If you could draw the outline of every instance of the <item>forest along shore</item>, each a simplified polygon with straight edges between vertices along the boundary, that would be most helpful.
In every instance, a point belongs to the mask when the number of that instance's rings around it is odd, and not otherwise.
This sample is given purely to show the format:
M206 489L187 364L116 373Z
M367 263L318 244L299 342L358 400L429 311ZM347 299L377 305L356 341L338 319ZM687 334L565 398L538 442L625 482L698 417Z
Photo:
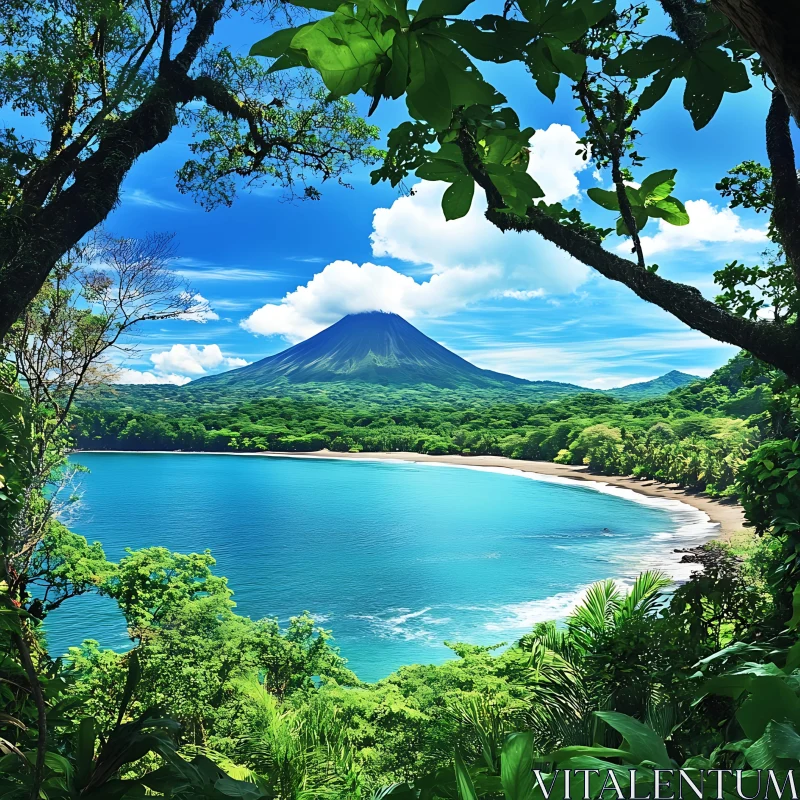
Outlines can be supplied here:
M428 455L410 452L346 453L322 450L305 453L282 453L272 452L243 454L258 456L302 457L396 461L427 463L441 463L453 465L509 469L574 480L604 483L608 485L628 489L647 496L681 501L707 514L711 521L720 525L718 540L728 542L745 528L745 519L742 507L734 502L716 499L683 490L676 486L653 481L619 476L607 476L590 473L585 466L565 465L544 461L520 460L497 456Z

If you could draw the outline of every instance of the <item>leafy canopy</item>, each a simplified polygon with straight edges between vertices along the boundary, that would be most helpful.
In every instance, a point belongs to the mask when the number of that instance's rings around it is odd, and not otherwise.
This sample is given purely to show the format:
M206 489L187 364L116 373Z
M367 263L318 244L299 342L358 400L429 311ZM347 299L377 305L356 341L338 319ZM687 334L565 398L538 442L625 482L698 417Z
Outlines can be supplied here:
M631 126L640 112L655 105L675 80L685 80L684 103L698 129L709 123L725 92L741 92L750 86L743 59L750 55L726 19L710 11L703 16L704 28L691 45L670 36L648 37L638 32L647 8L617 10L615 0L523 0L505 5L503 15L488 14L476 19L461 19L471 0L423 0L417 10L409 9L404 0L365 0L354 5L333 0L303 0L299 5L333 13L300 27L278 31L252 46L251 54L275 59L269 72L300 66L318 71L333 99L362 91L372 98L373 111L381 99L404 97L413 122L403 123L389 134L389 154L383 166L373 172L373 180L389 179L394 185L413 172L418 178L449 182L441 205L448 220L464 216L470 208L475 182L493 187L510 213L522 216L534 205L563 221L563 209L542 204L543 191L528 171L528 145L534 129L523 126L503 95L485 80L475 62L521 62L529 69L539 91L553 101L562 75L574 83L593 133L584 141L584 156L591 154L611 165L616 191L592 190L590 196L603 207L621 213L616 233L634 236L653 217L679 226L689 222L684 206L672 195L676 170L664 170L649 175L636 188L618 168L621 155L638 133ZM634 151L630 158L636 166L643 160ZM610 109L617 106L622 110L618 119Z

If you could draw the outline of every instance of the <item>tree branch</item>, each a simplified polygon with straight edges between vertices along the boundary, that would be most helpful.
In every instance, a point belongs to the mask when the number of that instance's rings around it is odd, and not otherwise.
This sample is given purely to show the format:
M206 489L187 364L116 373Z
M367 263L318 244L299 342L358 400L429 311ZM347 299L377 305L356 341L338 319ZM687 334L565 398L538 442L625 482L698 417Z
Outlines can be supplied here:
M758 52L787 102L790 112L796 123L800 126L800 24L800 0L712 0L714 6L734 24L744 39Z
M0 231L0 261L3 265L3 285L11 288L0 296L0 340L35 296L59 257L106 218L117 202L122 180L138 158L166 140L177 122L176 107L193 99L193 87L188 72L203 46L208 42L223 12L226 0L212 0L198 10L195 24L187 36L184 47L155 82L148 95L135 111L113 124L94 152L75 167L73 183L44 208L29 202L13 216L9 214L7 223Z
M11 637L18 651L23 668L26 674L37 711L37 738L36 759L32 778L31 793L32 800L38 800L43 777L47 743L47 730L46 707L41 687L31 655L30 650L21 634L12 631Z
M800 379L800 333L791 326L783 326L763 320L753 321L731 314L703 296L695 287L671 281L641 268L637 264L616 255L566 227L536 208L529 211L527 218L517 218L505 211L489 208L487 218L501 230L535 231L560 248L609 279L623 283L641 298L662 308L689 326L715 339L736 345L780 368L793 378Z

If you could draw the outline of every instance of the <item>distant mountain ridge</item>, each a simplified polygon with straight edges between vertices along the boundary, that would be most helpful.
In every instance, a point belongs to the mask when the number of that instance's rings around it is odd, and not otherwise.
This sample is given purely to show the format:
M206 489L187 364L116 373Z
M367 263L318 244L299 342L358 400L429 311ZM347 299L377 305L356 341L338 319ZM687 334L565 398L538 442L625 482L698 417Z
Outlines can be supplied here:
M236 387L256 384L268 386L284 379L293 384L361 381L381 385L404 386L423 384L444 388L513 388L553 386L578 391L585 391L582 387L549 381L531 381L477 367L425 335L397 314L376 311L348 315L326 329L293 347L244 367L193 381L191 387Z
M608 390L605 392L619 399L633 402L654 397L661 397L678 388L702 380L699 376L689 374L674 370L657 378L647 381L634 383Z

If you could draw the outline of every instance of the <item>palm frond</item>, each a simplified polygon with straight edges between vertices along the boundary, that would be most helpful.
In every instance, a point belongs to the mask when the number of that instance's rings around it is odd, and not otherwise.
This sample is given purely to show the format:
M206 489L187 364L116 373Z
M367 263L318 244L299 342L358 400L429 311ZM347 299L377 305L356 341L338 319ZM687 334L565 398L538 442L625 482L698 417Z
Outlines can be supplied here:
M622 595L614 580L605 580L594 584L589 587L583 600L567 618L567 625L572 637L584 647L588 647L595 638L611 626L622 602Z
M648 570L639 575L621 605L618 616L619 620L628 619L635 615L645 615L651 612L657 603L659 593L673 582L664 572L653 570Z

